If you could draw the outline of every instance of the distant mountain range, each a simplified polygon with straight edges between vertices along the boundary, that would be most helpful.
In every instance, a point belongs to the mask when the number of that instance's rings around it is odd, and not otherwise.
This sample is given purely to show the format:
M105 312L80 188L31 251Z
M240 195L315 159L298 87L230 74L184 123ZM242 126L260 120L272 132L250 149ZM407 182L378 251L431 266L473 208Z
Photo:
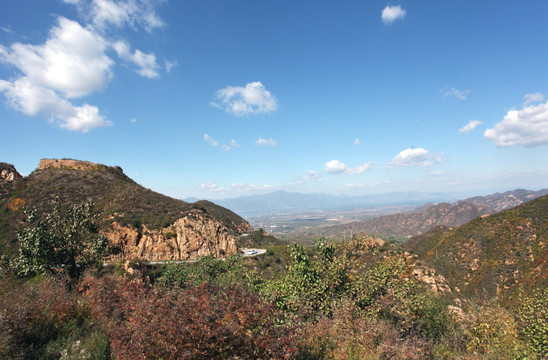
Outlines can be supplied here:
M519 189L485 196L477 196L452 203L426 204L410 212L395 214L338 225L316 228L302 229L293 235L298 238L320 237L333 238L349 237L353 234L365 233L378 235L388 238L394 238L401 241L408 237L421 234L439 225L454 227L462 225L479 216L490 215L516 206L542 196L548 194L548 189L533 191Z
M233 211L244 217L255 217L274 214L319 210L337 210L359 208L371 208L390 205L409 205L418 206L430 202L451 201L458 200L454 196L442 193L410 192L396 192L357 196L335 195L319 193L310 193L306 194L293 192L278 191L261 195L244 196L233 198L215 200L216 203ZM194 202L198 200L197 198L188 198L183 200L189 202Z

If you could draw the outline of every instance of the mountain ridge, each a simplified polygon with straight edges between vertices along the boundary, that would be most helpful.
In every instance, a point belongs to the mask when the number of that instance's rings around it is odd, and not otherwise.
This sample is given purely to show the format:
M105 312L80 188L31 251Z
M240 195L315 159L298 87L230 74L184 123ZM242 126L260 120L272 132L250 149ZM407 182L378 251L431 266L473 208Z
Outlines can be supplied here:
M37 208L39 214L46 214L51 199L58 195L64 203L79 203L89 198L94 201L96 210L102 214L101 226L114 248L118 247L117 256L128 258L137 257L147 260L184 260L206 255L223 256L237 251L236 240L240 233L251 231L251 226L241 217L229 210L210 202L205 201L192 204L163 195L141 186L124 174L122 168L71 159L43 159L39 167L26 177L11 181L3 180L0 184L0 207L5 215L0 223L1 253L13 254L17 247L15 230L24 217L22 212L26 208Z

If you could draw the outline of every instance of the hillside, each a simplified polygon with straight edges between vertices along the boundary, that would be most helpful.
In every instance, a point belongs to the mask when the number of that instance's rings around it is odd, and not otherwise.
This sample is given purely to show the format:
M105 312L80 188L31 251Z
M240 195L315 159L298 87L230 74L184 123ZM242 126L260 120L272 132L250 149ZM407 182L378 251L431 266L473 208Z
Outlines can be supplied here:
M304 237L318 235L329 238L339 238L345 234L349 237L354 234L364 233L373 234L377 234L387 238L405 239L407 237L417 235L427 231L432 228L439 225L452 226L458 226L463 224L478 216L495 213L493 210L484 206L479 206L465 202L455 203L457 204L442 203L424 208L422 210L378 217L361 221L315 229L305 230L299 232L299 236Z
M180 237L175 237L177 223L181 219L187 219L182 229L193 229L194 235L186 234L185 239L193 242L191 253L196 251L200 241L217 241L221 238L232 243L239 233L250 231L250 226L246 221L231 211L207 201L203 201L192 204L163 195L143 187L125 175L120 167L113 167L81 161L45 159L41 161L39 167L26 178L15 181L3 180L0 189L0 205L5 216L0 228L4 252L9 252L6 248L14 248L16 224L23 219L22 209L36 207L41 213L48 210L49 200L59 195L64 203L78 203L90 198L95 202L96 208L102 215L102 227L112 235L108 238L114 243L119 242L115 234L125 237L127 256L151 257L147 252L161 253L171 259L188 256L183 254L172 257L169 253L183 244L171 244L164 250L158 250L167 240L165 234L172 240L182 241ZM200 250L202 255L215 250L211 245L208 250ZM132 243L140 250L131 251L129 247ZM231 252L236 251L235 244L225 248L231 248ZM193 218L193 224L188 223L189 218Z
M412 238L404 244L406 249L418 255L419 259L430 265L447 278L452 287L458 287L463 295L470 296L477 295L491 297L495 295L501 295L510 302L515 300L518 290L522 288L528 293L534 288L548 286L548 243L548 195L513 208L490 216L483 216L457 228L438 227L425 234Z

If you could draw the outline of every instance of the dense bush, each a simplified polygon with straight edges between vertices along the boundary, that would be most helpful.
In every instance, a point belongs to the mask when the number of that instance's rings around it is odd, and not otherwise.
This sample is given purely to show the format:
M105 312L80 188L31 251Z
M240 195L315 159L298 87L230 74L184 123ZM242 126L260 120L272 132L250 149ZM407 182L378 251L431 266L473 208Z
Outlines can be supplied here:
M238 358L245 359L268 358L277 359L290 358L295 351L294 339L291 335L291 328L276 325L276 315L275 308L262 300L255 294L240 288L230 288L212 285L206 283L186 290L178 289L153 288L140 281L121 281L111 278L89 279L83 284L84 297L95 318L103 323L107 329L112 343L113 352L117 359L216 359Z
M542 357L548 356L548 288L537 289L527 296L522 295L518 312L519 325L521 334L525 339L530 348Z

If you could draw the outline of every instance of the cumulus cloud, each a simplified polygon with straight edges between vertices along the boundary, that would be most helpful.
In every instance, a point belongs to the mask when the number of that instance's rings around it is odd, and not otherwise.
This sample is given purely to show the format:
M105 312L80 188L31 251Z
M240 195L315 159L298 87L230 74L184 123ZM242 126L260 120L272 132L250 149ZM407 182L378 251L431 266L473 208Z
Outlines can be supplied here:
M542 104L525 106L520 110L509 110L503 120L490 129L487 129L484 134L485 138L494 142L497 147L507 147L516 145L520 145L526 147L533 147L543 145L548 145L548 102Z
M62 17L58 17L45 42L40 45L16 43L8 47L0 46L0 61L18 69L20 74L9 80L0 80L0 90L13 108L30 116L41 115L61 127L71 130L85 132L97 127L111 126L112 122L106 119L100 112L98 107L81 102L77 105L73 104L71 99L81 98L104 89L112 78L115 62L107 55L107 51L113 47L120 58L137 66L140 75L150 78L157 77L159 69L155 55L151 53L147 54L139 50L131 51L129 44L123 41L113 42L108 39L106 28L110 26L121 27L128 25L136 29L138 25L148 31L165 25L153 8L162 0L63 0L65 3L75 5L88 25L84 27L75 21ZM166 71L174 65L166 62Z
M387 164L386 164L385 168L400 167L407 167L411 166L422 167L429 167L435 162L441 163L442 159L441 155L433 155L429 154L428 150L421 148L410 148L402 151L397 155Z
M468 123L468 124L461 128L459 130L460 133L467 133L475 129L478 125L482 124L482 122L477 120L473 120L469 122Z
M273 147L277 145L278 143L277 141L271 138L267 139L265 139L261 137L255 142L255 146L268 146Z
M231 86L218 90L216 94L221 103L212 103L212 105L223 109L228 112L238 116L259 114L264 113L270 113L277 110L278 105L277 100L264 86L261 82L252 82L243 87Z
M383 10L381 14L381 17L383 21L386 25L390 25L391 24L395 21L399 19L403 19L404 18L406 14L406 10L402 9L400 5L396 6L387 5Z
M62 0L66 3L77 5L80 14L89 21L97 28L102 30L110 26L114 26L119 28L130 25L133 29L139 26L150 32L157 28L163 27L165 24L156 12L155 8L162 0L121 0L117 1L109 0Z
M137 49L133 52L131 52L131 49L128 43L124 41L116 41L112 46L120 58L126 61L135 64L140 68L136 72L144 77L151 78L156 78L159 76L159 72L160 67L156 60L156 56L152 53L147 54Z
M49 39L42 45L34 45L15 43L9 48L0 45L0 60L18 68L22 74L12 81L1 80L0 91L4 92L9 104L17 110L31 116L41 114L49 118L65 129L86 132L96 127L113 125L110 121L104 119L97 107L86 104L79 106L72 105L68 99L81 97L102 89L112 77L112 67L114 63L105 53L107 45L103 39L91 30L84 28L76 22L59 16L56 26L50 31Z
M359 139L360 138L356 138L354 141L354 145L360 145L361 143Z
M347 175L355 175L362 174L368 170L373 166L373 162L367 162L363 164L353 168L349 167L345 164L337 160L332 160L325 163L324 171L329 174L336 175L346 174Z
M470 92L470 90L459 90L454 87L447 91L444 91L444 97L454 96L457 98L461 100L466 100L467 97Z

